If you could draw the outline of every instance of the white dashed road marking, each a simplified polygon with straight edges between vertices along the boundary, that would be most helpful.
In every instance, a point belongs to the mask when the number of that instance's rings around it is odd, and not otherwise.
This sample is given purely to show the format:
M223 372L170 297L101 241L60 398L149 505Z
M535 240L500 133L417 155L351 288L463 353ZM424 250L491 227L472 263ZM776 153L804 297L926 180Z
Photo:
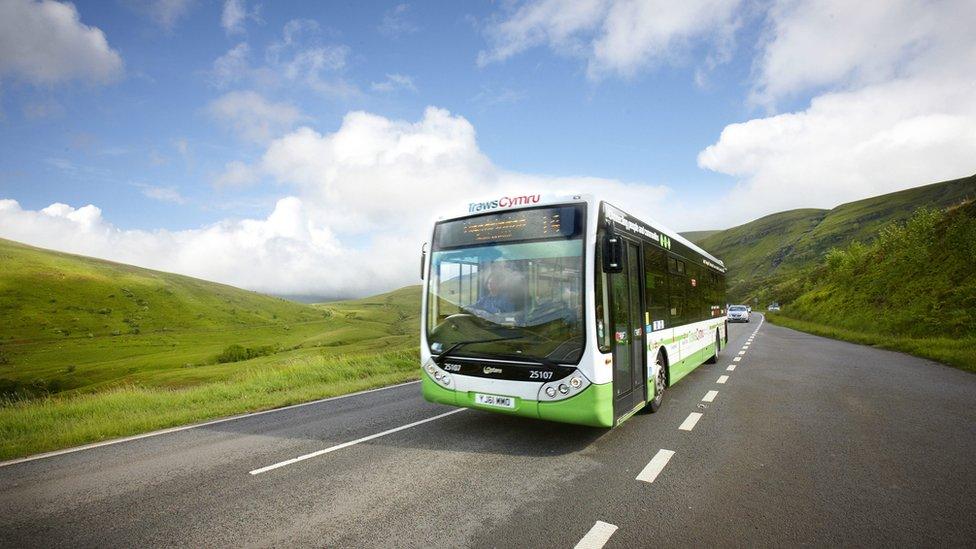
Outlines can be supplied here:
M741 351L737 354L740 356L745 355L746 351Z
M603 547L618 528L617 526L612 524L601 521L597 521L584 537L575 545L575 549L599 549Z
M721 384L725 384L727 381L729 377L728 375L722 375L717 379L717 383Z
M673 450L660 449L657 453L639 474L636 479L644 482L653 483L675 453Z
M727 367L727 371L734 371L736 366L737 365L732 364Z
M732 359L734 362L738 362L741 361L741 357L737 356Z
M714 390L709 390L706 394L702 399L702 401L707 402L713 402L715 398L718 394L718 391Z
M691 431L702 417L702 413L693 412L689 414L689 415L679 427L679 430Z
M257 469L250 471L250 475L257 475L275 469L316 457L335 451L397 432L452 415L466 410L465 408L461 408L435 416L381 432L314 452Z

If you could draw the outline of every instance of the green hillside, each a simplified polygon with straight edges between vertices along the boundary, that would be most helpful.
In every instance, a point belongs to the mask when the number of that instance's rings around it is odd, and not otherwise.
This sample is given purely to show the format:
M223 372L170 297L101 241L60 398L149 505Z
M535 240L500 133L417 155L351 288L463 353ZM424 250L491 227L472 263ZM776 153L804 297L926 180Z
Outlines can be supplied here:
M419 285L359 300L305 305L198 279L40 249L0 239L0 459L8 458L243 412L266 409L414 379L418 375Z
M797 294L773 320L808 331L913 353L976 372L976 202L971 201L943 210L921 208L904 223L895 221L881 226L870 245L855 240L847 246L831 249L822 264L798 274L791 283Z
M123 385L183 387L224 379L240 368L241 359L263 357L273 361L312 351L321 355L359 354L407 347L414 343L418 314L417 288L406 289L363 300L309 306L203 280L79 256L40 249L5 240L0 241L0 397L27 398L64 393L95 392Z
M59 340L141 333L151 333L180 330L208 330L264 324L303 322L322 318L315 309L296 303L212 282L85 257L39 249L0 238L0 331L7 340Z
M761 304L771 300L784 301L791 297L780 294L790 289L781 286L788 283L791 276L817 264L831 248L845 245L854 240L870 242L881 227L892 222L903 222L920 207L944 208L976 196L976 175L966 178L938 183L840 205L830 210L803 209L777 213L694 240L698 245L724 261L729 268L728 287L730 301L743 302L755 297Z

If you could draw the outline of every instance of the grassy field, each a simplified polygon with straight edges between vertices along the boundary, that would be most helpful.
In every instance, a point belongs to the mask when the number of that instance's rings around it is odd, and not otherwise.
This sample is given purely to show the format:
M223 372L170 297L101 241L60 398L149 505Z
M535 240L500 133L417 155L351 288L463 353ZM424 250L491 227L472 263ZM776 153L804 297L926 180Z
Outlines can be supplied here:
M419 287L415 286L364 299L312 305L301 304L196 279L67 254L55 253L0 239L0 459L117 437L226 415L271 408L417 378L416 346L419 329Z

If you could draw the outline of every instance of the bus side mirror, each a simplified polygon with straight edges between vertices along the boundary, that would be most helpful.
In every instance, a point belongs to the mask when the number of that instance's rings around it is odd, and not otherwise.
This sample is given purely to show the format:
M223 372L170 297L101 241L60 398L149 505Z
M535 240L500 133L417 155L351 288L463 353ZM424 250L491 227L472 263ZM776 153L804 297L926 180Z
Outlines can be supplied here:
M427 251L427 243L425 242L422 247L422 250L420 266L420 279L424 281L425 274L425 270Z
M606 235L603 245L603 271L607 273L619 273L623 271L622 261L623 247L621 239L613 233Z

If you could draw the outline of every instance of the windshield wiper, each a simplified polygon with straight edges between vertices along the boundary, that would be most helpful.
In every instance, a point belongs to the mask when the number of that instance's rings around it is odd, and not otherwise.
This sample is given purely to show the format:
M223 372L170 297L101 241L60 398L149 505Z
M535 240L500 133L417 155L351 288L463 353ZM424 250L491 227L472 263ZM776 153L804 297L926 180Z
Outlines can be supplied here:
M561 365L553 360L546 357L529 356L525 356L514 354L492 354L491 356L499 358L505 358L537 363L542 366L543 366L552 371L556 372Z
M437 355L430 358L439 366L443 365L443 361L447 359L450 353L465 345L479 343L485 343L519 339L524 336L511 336L507 337L493 338L477 340L468 340L456 342L446 349Z

